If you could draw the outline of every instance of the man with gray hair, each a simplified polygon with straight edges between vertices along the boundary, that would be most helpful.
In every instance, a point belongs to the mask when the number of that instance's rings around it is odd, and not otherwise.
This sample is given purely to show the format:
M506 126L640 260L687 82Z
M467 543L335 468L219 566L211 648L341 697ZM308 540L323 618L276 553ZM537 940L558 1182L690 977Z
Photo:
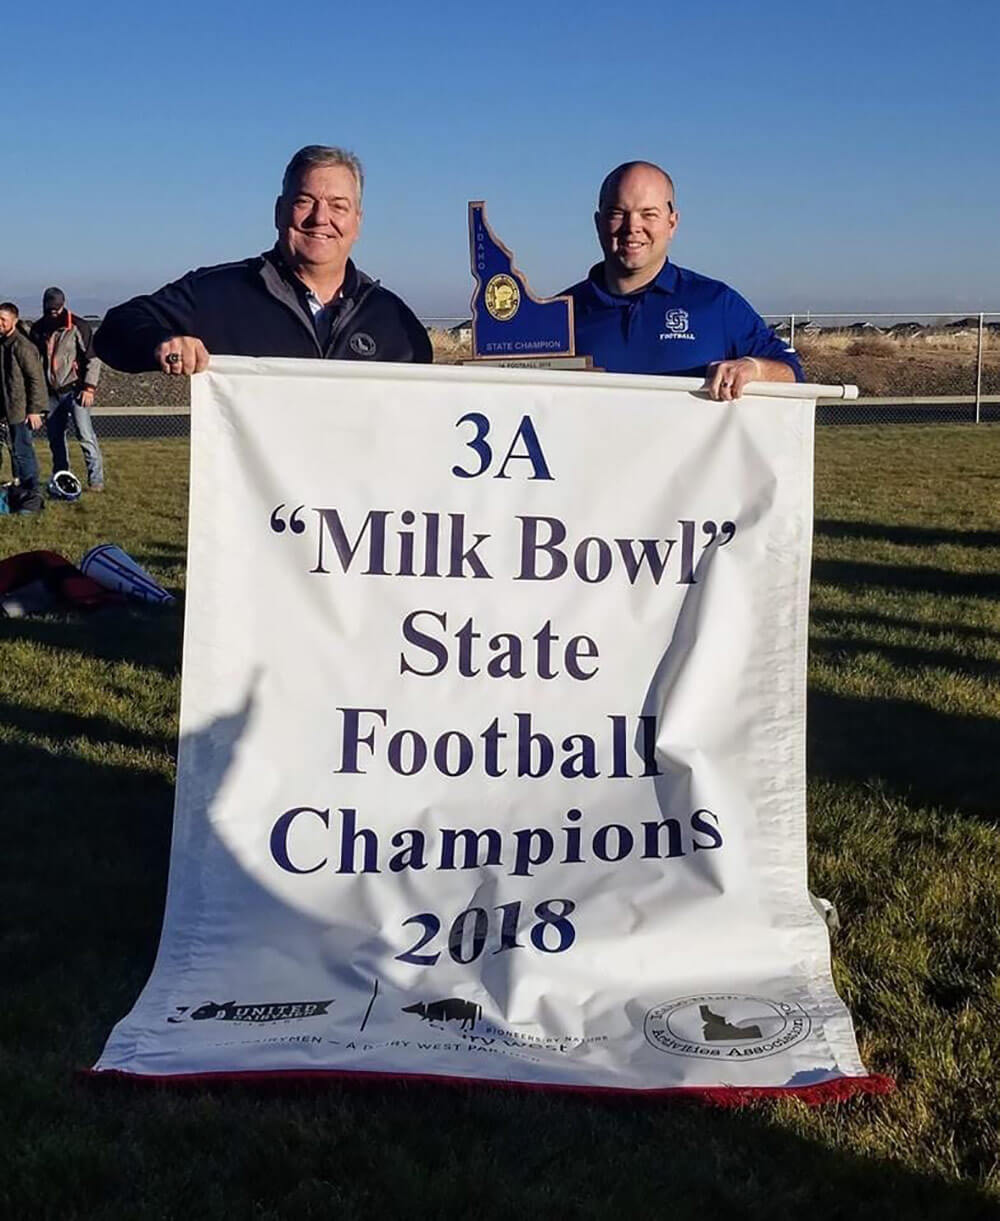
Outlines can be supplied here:
M361 230L363 171L357 156L340 148L312 145L300 149L287 165L273 215L278 237L274 248L254 258L195 270L151 294L135 298L109 311L95 338L96 350L103 361L127 373L156 370L180 376L205 370L211 353L263 357L269 356L430 363L433 352L425 329L403 301L356 267L349 256Z

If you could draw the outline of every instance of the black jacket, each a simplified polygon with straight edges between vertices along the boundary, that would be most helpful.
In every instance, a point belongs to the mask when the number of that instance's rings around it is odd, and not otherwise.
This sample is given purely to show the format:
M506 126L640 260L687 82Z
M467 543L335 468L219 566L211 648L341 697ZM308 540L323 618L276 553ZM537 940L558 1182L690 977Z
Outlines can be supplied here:
M188 335L200 338L211 354L431 363L432 349L426 330L402 300L358 270L349 259L328 346L324 350L317 337L302 284L288 271L276 249L255 258L196 270L149 295L137 297L110 310L94 338L99 359L124 372L135 373L158 368L153 354L158 345L173 336Z

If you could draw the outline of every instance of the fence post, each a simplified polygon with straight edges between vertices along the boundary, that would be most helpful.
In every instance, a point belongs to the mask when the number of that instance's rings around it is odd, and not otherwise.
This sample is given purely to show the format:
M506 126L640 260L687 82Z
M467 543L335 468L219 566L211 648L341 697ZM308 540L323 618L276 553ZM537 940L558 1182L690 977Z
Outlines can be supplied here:
M984 344L984 313L980 311L978 321L978 333L977 358L975 408L975 421L978 425L981 421L981 405L982 375Z
M790 313L790 331L789 346L794 349L795 343L795 313Z

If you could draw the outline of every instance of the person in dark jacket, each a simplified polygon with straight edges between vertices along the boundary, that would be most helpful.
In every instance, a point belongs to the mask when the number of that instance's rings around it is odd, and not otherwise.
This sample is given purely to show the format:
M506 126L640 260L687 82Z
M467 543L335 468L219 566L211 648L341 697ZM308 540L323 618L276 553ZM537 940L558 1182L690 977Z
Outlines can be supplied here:
M298 151L287 166L275 208L276 246L258 257L196 270L149 295L138 297L109 311L97 333L95 348L103 361L130 374L155 369L179 376L206 369L210 353L264 357L293 357L430 363L433 352L425 329L403 301L357 268L348 256L360 233L363 172L358 158L343 149L310 145Z
M42 316L31 326L30 337L41 357L48 385L49 407L47 430L54 473L70 469L66 437L71 421L82 450L90 491L101 492L104 488L103 458L91 414L102 364L94 353L92 332L88 322L74 314L67 306L65 294L57 287L49 287L43 293Z
M9 301L0 304L0 416L5 420L10 440L13 472L23 488L36 489L38 484L38 466L30 431L37 431L42 425L42 414L47 408L48 399L44 371L37 351L18 326L18 307Z

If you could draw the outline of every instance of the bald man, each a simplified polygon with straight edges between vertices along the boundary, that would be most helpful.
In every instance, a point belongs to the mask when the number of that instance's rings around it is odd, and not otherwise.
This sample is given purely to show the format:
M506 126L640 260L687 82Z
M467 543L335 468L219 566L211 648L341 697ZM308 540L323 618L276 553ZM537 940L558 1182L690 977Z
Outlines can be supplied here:
M805 379L795 351L783 343L744 298L727 285L671 263L667 255L679 222L672 179L663 169L649 162L632 160L613 169L601 185L594 225L605 258L591 269L587 279L566 290L574 299L576 353L593 357L594 365L606 371L700 377L713 400L736 400L749 381L801 381Z

